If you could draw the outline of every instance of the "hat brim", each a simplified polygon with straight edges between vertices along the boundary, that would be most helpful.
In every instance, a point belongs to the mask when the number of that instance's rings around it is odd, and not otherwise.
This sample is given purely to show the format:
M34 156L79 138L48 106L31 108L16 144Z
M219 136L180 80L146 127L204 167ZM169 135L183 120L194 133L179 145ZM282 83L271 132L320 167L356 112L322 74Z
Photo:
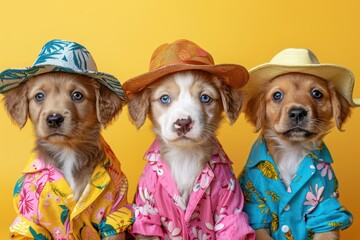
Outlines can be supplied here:
M316 76L331 82L334 84L336 90L348 101L351 106L360 106L360 99L353 99L352 95L354 87L354 83L355 79L353 73L349 70L341 66L330 64L318 64L300 65L294 66L266 63L253 68L249 71L250 77L249 81L244 88L247 94L247 99L249 99L253 96L258 93L259 89L267 82L273 79L278 76L289 73L294 72L308 74Z
M4 94L14 88L18 87L18 86L32 77L47 73L54 72L63 72L77 74L86 76L94 79L109 89L120 97L125 102L125 95L120 83L114 76L102 72L86 71L77 71L70 68L63 67L52 65L38 65L23 69L8 69L2 72L0 76L1 85L0 86L0 93Z
M130 96L135 93L139 92L143 89L150 84L167 75L170 74L182 71L191 70L199 70L207 72L211 74L219 76L224 83L232 87L236 88L240 88L244 86L247 82L249 78L249 74L247 70L243 66L234 64L205 65L183 64L175 64L173 65L168 65L138 76L130 79L123 83L123 88L127 96Z

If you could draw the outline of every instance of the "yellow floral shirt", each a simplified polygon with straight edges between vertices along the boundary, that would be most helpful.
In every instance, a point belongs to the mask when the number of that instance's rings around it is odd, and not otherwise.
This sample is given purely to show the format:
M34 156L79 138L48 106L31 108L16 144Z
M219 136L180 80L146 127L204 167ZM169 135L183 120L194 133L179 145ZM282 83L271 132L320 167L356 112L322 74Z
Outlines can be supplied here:
M57 169L50 165L46 165L44 161L35 154L32 155L29 162L24 171L24 175L20 178L15 187L14 192L14 204L18 215L14 221L10 228L11 236L14 239L54 239L58 240L73 239L98 239L125 231L133 223L133 215L130 206L127 206L127 191L128 185L126 176L122 173L119 162L110 148L105 142L103 142L106 152L106 158L101 164L97 165L92 175L90 182L86 187L80 198L77 202L73 199L73 192L63 176Z

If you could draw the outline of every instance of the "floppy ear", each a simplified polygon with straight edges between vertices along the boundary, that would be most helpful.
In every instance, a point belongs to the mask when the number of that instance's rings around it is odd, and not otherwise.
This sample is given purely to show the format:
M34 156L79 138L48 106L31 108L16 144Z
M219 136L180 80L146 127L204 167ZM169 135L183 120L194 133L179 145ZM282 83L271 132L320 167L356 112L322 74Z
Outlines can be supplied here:
M149 114L150 104L150 100L151 92L149 89L145 89L140 92L133 95L131 97L128 101L127 106L128 106L129 116L132 122L138 129L145 123L148 112Z
M95 90L96 96L96 105L97 117L99 121L104 127L117 117L117 115L121 112L123 104L124 104L120 97L118 96L109 89L101 84L98 84L98 86Z
M23 84L13 89L6 93L3 100L4 100L5 107L8 113L11 118L20 128L24 127L27 121L28 113L28 108L27 89L26 84Z
M257 132L262 128L265 121L266 111L266 109L265 94L262 92L252 98L247 102L245 111L245 116L249 122L251 122L255 127L255 132Z
M222 102L224 111L226 115L229 120L230 124L233 124L238 118L241 112L242 105L243 101L243 95L241 91L237 89L231 87L225 84L221 84L219 88L219 90L221 97Z
M333 116L337 127L341 132L342 130L342 126L343 124L351 114L350 104L348 102L343 96L336 91L334 86L333 84L329 84L329 89L332 107Z

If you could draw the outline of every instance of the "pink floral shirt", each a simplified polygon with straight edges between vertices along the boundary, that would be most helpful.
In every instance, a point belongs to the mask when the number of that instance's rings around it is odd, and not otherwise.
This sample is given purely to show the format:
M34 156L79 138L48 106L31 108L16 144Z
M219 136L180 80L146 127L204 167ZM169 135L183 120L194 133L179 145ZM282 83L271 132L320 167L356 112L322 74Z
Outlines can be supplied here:
M141 234L151 236L158 236L162 239L224 239L228 240L249 239L255 239L254 230L249 226L247 215L242 211L244 200L242 192L231 167L231 162L218 142L214 141L216 146L212 157L208 164L206 164L199 177L194 187L189 199L188 205L185 206L167 164L161 159L159 142L156 140L147 152L145 156L148 162L140 179L136 196L135 209L135 222L133 226L132 232L136 234Z

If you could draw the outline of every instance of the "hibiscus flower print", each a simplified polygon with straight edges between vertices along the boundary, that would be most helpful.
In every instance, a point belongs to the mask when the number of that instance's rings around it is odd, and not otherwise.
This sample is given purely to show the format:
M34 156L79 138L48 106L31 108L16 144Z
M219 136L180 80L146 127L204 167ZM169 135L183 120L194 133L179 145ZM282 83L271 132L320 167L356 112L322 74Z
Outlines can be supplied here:
M324 186L323 186L319 188L318 184L316 184L314 190L310 185L310 190L306 195L306 201L302 204L305 206L312 206L307 210L307 214L308 213L314 210L319 203L323 201L323 199L322 195L324 191Z
M169 222L166 218L162 217L161 220L164 227L166 227L168 232L171 237L172 240L181 240L183 239L181 235L181 230L180 228L175 226L174 222L170 221Z
M209 186L211 181L214 176L214 174L210 168L206 168L201 172L200 179L194 187L193 186L193 191L196 192L200 189L205 189Z
M19 210L22 215L26 215L30 213L34 209L34 205L33 203L34 199L32 198L31 193L30 195L26 189L23 189L23 190L20 195L19 206Z
M100 208L97 212L96 216L96 220L99 222L102 220L105 214L105 208Z
M318 164L317 164L316 168L320 171L321 169L321 176L324 177L325 177L327 174L329 182L331 179L332 181L333 175L330 164L322 161Z
M206 240L210 239L210 237L208 233L203 233L203 230L199 227L193 227L192 230L194 236L194 240Z
M65 235L64 230L60 227L55 227L52 231L52 235L56 240L60 239L59 240L63 239L64 236L65 238Z

